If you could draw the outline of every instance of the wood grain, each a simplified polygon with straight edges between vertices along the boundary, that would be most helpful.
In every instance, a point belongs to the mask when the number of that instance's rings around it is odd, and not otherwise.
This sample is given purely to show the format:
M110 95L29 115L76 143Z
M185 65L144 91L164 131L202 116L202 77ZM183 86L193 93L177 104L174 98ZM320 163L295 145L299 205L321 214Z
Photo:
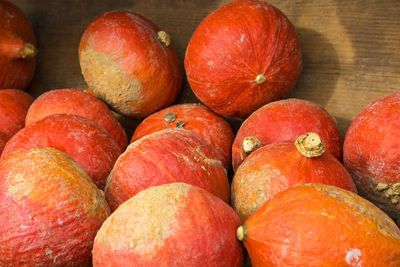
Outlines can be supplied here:
M356 115L372 101L388 94L399 91L400 85L400 0L272 0L268 1L283 11L296 27L302 42L304 66L299 80L290 96L314 101L325 107L337 120L343 136ZM10 0L21 8L32 22L37 35L39 52L37 71L29 92L36 97L47 90L72 87L84 89L86 85L80 71L77 51L81 35L89 22L104 12L120 9L128 9L142 14L171 34L173 42L181 60L182 65L187 44L195 28L210 12L231 1L223 0L218 1L206 0L145 0L141 1L125 0L59 0L55 1L37 0ZM177 102L198 102L186 81ZM121 121L130 136L139 121L120 117ZM236 130L240 125L241 120L228 120Z

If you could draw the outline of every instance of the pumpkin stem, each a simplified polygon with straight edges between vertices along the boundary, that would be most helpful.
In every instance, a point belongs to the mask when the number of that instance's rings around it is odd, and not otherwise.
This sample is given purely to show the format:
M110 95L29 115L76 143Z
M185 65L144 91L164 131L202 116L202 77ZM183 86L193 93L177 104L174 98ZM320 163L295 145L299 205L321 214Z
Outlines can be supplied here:
M295 144L300 153L305 156L310 158L311 157L318 157L322 155L325 151L325 145L323 141L318 134L311 132L308 133L300 136L296 139Z
M265 75L261 73L262 74L257 75L256 80L255 78L256 83L260 85L261 84L265 82L266 81L266 77Z
M238 228L237 231L237 239L240 241L245 242L247 238L248 235L247 230L247 226L248 225L244 224Z
M25 59L29 59L34 57L37 53L38 51L34 45L30 43L26 43L21 53L21 58Z
M164 116L164 121L167 123L171 123L175 121L177 117L175 113L173 112L168 112L170 113L166 113Z
M242 144L242 151L248 156L253 152L259 148L262 147L262 143L261 142L257 137L254 136L244 137Z
M158 32L157 33L157 38L160 43L165 47L169 47L170 43L171 43L171 39L169 35L170 34L168 34L164 31L160 31Z

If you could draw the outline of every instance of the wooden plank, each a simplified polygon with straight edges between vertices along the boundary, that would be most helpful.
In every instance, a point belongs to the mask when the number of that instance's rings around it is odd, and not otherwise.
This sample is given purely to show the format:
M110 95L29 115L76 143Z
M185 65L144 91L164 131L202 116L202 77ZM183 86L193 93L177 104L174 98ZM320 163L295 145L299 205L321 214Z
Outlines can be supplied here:
M304 66L303 71L298 82L290 96L314 101L324 106L337 120L343 135L356 115L372 101L385 95L398 91L400 87L400 0L272 0L269 2L281 9L293 23L298 31L302 43ZM71 0L45 1L11 0L21 8L32 22L37 35L39 51L37 71L29 92L35 96L52 89L73 87L83 89L86 85L81 74L78 59L78 48L81 35L89 22L104 12L120 9L128 9L142 14L170 33L175 47L183 64L184 55L188 41L198 24L211 12L229 1L225 0L149 0L141 1L111 0L107 1ZM182 92L176 103L198 101L185 80ZM130 136L139 120L120 118ZM230 120L236 130L240 125L240 120Z

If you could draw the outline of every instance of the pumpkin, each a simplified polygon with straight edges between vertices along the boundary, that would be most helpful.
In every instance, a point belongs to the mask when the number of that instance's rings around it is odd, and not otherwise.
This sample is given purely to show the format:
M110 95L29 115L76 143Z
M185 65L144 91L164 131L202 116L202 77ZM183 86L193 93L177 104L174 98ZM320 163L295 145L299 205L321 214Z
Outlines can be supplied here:
M189 42L186 53L184 63L188 81L195 95L206 105L220 115L244 118L260 107L267 103L287 96L299 76L302 66L302 59L300 43L294 27L283 13L271 5L261 1L243 0L245 1L234 1L218 9L206 17L197 28Z
M231 191L232 205L235 210L243 221L247 219L255 212L269 199L281 191L296 184L311 183L321 183L336 186L356 193L357 191L353 181L350 175L342 164L332 155L328 153L324 153L325 149L324 143L318 135L314 133L308 133L297 138L295 143L289 142L284 142L269 144L257 150L248 157L240 166L234 176Z
M130 142L132 142L139 139L144 136L160 130L174 128L181 128L192 131L199 135L210 144L226 168L229 168L231 157L231 148L234 137L233 131L229 124L222 118L203 105L191 103L189 104L181 104L172 106L159 111L149 116L141 123L137 127Z
M93 250L93 267L107 266L111 267L122 266L190 266L225 266L229 267L242 266L243 258L243 248L236 238L235 231L241 223L239 218L228 204L212 194L201 188L183 183L173 183L151 187L142 191L121 205L104 223L96 235Z
M178 58L172 47L170 37L165 31L161 31L151 21L140 15L129 11L114 11L103 14L90 23L86 29L80 41L79 52L80 64L84 78L93 93L99 98L107 103L114 111L130 117L143 117L172 103L179 92L182 80L182 75Z
M2 132L0 132L0 157L1 155L3 150L9 138L8 135L7 135Z
M368 199L387 213L400 225L400 170L399 168L400 156L400 93L395 93L381 98L373 102L369 105L354 119L349 128L345 137L344 146L344 164L354 179L360 195Z
M69 114L54 114L46 117L29 125L21 130L10 139L3 150L2 157L3 158L15 151L20 150L25 150L33 148L52 147L60 150L66 153L79 163L92 179L97 186L101 189L104 187L107 177L118 157L122 152L114 139L99 125L93 121L80 116Z
M98 189L85 172L75 161L66 154L53 148L41 148L21 151L16 152L2 159L0 165L0 266L91 266L91 252L95 236L101 225L111 212L102 192Z
M54 114L72 114L79 115L94 121L104 128L116 141L123 152L126 148L127 144L127 137L124 129L106 105L100 100L89 94L76 89L59 89L46 92L37 98L30 107L26 116L26 125L28 125L47 116Z
M36 62L35 57L37 50L35 46L36 42L32 26L30 22L24 14L18 7L6 0L0 0L0 85L0 89L9 89L7 88L21 89L25 90L29 86L34 74Z
M342 159L342 138L338 127L335 121L323 107L313 102L299 99L292 98L273 102L262 107L249 116L243 123L238 131L232 146L232 164L235 171L245 158L256 149L265 145L276 142L287 141L294 142L298 136L308 132L313 132L319 135L325 143L326 151L332 154L340 160Z
M254 267L265 266L378 266L394 267L400 266L400 230L388 216L370 202L349 191L332 186L317 184L299 185L282 191L269 200L242 225L237 231L238 239L242 241L248 252Z
M118 158L108 179L105 191L107 199L113 211L121 204L141 191L152 186L175 182L183 182L201 187L219 197L226 202L229 202L229 183L226 171L221 162L209 144L204 141L200 136L190 131L182 129L167 129L146 136L130 144L125 152Z
M34 100L34 98L28 94L20 90L14 89L5 89L0 91L0 132L2 132L8 136L10 139L14 134L25 126L25 118L28 110L30 106Z

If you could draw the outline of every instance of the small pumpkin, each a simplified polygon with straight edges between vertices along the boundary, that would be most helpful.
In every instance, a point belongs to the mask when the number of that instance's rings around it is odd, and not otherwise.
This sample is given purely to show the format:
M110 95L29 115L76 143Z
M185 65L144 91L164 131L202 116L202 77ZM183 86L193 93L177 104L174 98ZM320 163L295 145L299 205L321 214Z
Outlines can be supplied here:
M231 190L232 206L244 222L247 219L255 212L269 199L281 191L296 184L309 183L321 183L336 186L356 193L357 191L354 183L350 175L345 168L334 156L329 153L325 153L325 146L321 138L316 133L308 133L297 138L295 143L289 142L284 142L269 144L253 152L240 166L234 176Z
M107 199L113 211L121 204L141 191L149 187L174 182L182 182L198 186L216 195L226 202L229 202L229 182L227 177L227 173L221 162L209 144L196 134L190 131L182 129L167 129L146 136L130 144L125 152L118 158L110 175L107 181L107 185L105 190Z
M4 149L1 158L3 158L15 151L20 150L25 150L33 148L53 147L66 153L79 163L92 179L97 186L101 189L104 187L107 177L118 157L122 152L114 139L109 135L107 131L95 122L83 117L71 114L55 114L46 117L29 125L17 133L9 140Z
M201 104L189 103L191 104L181 104L168 107L149 116L141 123L137 127L131 140L131 143L140 138L151 133L165 129L176 128L181 128L192 131L199 135L210 144L226 168L229 168L231 160L231 149L234 137L233 131L228 122L213 112L205 106Z
M206 17L198 26L188 44L184 62L188 81L195 95L206 105L219 114L226 116L244 118L267 103L287 96L299 76L302 66L302 56L299 39L294 27L285 15L275 7L262 1L255 0L244 0L240 1L234 1L218 9Z
M173 183L151 187L142 191L121 205L104 223L96 235L93 250L93 267L111 266L115 267L120 266L202 266L207 267L224 266L229 267L242 266L243 260L243 248L236 238L235 231L241 223L239 218L228 204L212 194L201 188L183 183Z
M400 157L400 93L395 93L381 98L368 105L352 122L346 134L344 145L344 164L352 176L361 195L368 199L388 214L400 225L400 171L399 167Z
M25 90L29 86L34 74L36 63L36 57L37 50L35 46L36 45L36 41L32 26L30 22L24 14L18 7L6 0L1 0L0 3L0 83L0 89L5 89L12 88Z
M100 100L89 94L73 88L67 89L59 89L46 92L39 96L31 105L26 116L26 126L45 117L54 114L75 114L89 119L96 122L106 130L116 141L123 152L126 148L127 144L127 137L124 129L106 105Z
M182 73L177 55L172 47L170 37L166 32L162 31L148 19L136 13L121 10L106 13L98 17L88 25L81 39L79 49L79 56L82 73L92 92L99 98L105 102L115 111L121 114L132 117L143 117L172 103L180 90L182 79Z
M232 146L232 163L235 171L246 157L256 149L271 143L286 141L294 142L298 136L308 132L313 132L317 134L321 137L325 144L326 151L332 154L341 161L342 157L342 138L338 127L335 121L323 107L315 103L310 101L292 98L273 102L262 107L249 116L243 123L238 131Z
M10 139L14 134L25 126L25 120L28 110L30 106L35 99L27 93L17 89L4 89L0 91L0 132L2 132L8 136Z
M332 186L317 184L309 184L295 186L280 192L269 200L242 225L237 231L238 239L242 241L249 254L253 267L270 266L380 266L393 267L400 266L400 230L392 220L383 212L367 200L349 191Z
M66 154L53 148L40 148L14 152L0 161L0 266L91 266L91 252L95 236L100 227L110 213L109 207L102 191L98 189L83 169L70 157Z

